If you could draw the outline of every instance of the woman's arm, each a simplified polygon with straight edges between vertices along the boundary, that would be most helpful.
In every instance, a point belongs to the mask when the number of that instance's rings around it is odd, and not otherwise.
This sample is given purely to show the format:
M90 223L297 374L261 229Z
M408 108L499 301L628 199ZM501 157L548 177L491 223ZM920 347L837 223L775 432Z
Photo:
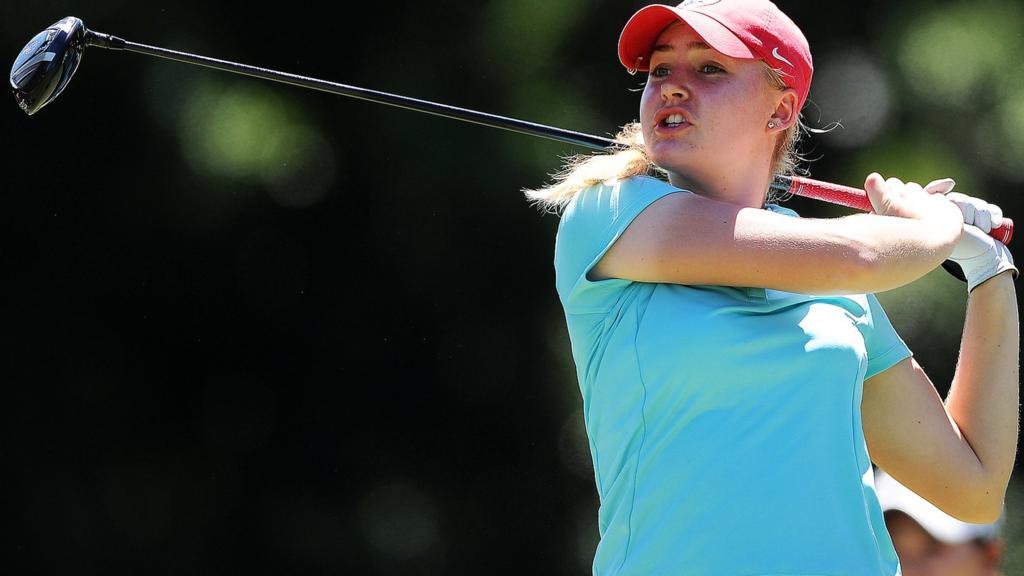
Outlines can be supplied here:
M925 372L910 358L867 380L862 407L863 427L872 459L895 478L949 514L968 522L986 523L994 521L1000 514L1015 457L1018 433L1019 378L1018 365L1019 336L1017 307L1011 272L1007 271L981 284L970 293L958 364L950 391L944 405Z
M700 285L753 286L816 294L879 292L904 285L931 271L950 255L962 231L962 216L957 206L939 194L930 194L917 186L872 175L865 186L878 212L887 216L861 214L837 219L809 219L793 218L759 209L746 208L690 194L673 194L656 201L635 219L590 274L592 279L623 278L639 281Z

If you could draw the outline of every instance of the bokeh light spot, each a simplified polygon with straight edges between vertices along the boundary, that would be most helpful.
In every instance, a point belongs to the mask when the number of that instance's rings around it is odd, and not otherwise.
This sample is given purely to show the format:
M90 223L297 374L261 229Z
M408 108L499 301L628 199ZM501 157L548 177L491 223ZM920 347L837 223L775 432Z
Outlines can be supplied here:
M849 50L822 59L823 63L818 67L821 71L816 79L813 100L832 119L842 126L823 134L823 138L833 145L842 148L850 148L862 146L874 140L886 126L892 107L892 90L885 75L877 63L859 50Z
M582 8L580 0L563 0L556 2L545 0L501 0L487 4L488 17L482 20L488 24L481 28L479 48L486 53L491 53L513 77L521 79L526 75L541 68L555 50L558 42L565 38L567 29L576 18Z
M359 515L365 536L375 551L396 560L408 560L429 557L436 557L440 543L438 512L433 500L414 484L403 480L395 480L377 486L362 499L359 506Z
M264 87L248 83L237 83L226 85L211 81L198 84L188 101L183 119L183 143L186 157L197 171L235 178L245 178L259 171L269 135L279 132L289 121L280 98Z
M911 86L920 98L938 104L955 104L967 108L975 103L975 95L986 89L989 78L1002 74L1008 63L1015 59L1020 43L1018 31L1021 25L1021 11L1016 5L1000 0L983 2L963 2L936 9L915 20L906 33L898 54L900 64Z
M862 186L867 175L872 172L878 172L886 178L895 177L905 181L914 181L923 185L933 180L950 176L956 180L956 189L967 194L977 193L976 177L968 160L957 150L944 145L943 141L934 134L928 133L912 133L896 137L885 138L874 145L864 149L849 163L845 178L840 180L858 186ZM835 209L840 212L848 212L848 209Z
M196 173L235 181L241 183L262 185L273 200L286 207L304 208L315 204L324 198L334 183L336 174L336 159L333 147L318 129L303 120L297 108L271 87L245 81L223 84L216 78L196 82L183 108L180 126L182 148L185 158Z
M269 139L264 154L266 158L260 173L263 182L270 196L281 205L294 208L305 208L313 205L323 199L334 182L336 170L335 153L329 142L317 131L303 125L292 125L284 127Z
M978 155L983 163L1001 177L1012 182L1024 182L1024 172L1020 168L1024 158L1024 98L1015 95L1004 100L979 121L975 129L975 144ZM986 200L995 201L990 195Z

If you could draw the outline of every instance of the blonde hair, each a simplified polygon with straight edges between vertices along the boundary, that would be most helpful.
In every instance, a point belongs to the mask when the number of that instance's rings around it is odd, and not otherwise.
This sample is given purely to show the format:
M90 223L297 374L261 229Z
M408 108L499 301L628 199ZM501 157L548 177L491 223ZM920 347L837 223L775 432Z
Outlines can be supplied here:
M669 173L651 161L644 144L641 125L636 121L623 126L615 138L615 145L607 151L590 154L578 154L567 157L561 170L552 175L553 184L540 189L524 189L523 192L531 204L546 212L559 213L579 191L596 184L643 175L653 176L665 180ZM779 135L772 161L772 172L774 176L793 174L802 158L798 152L798 144L807 128L798 115L798 121ZM768 84L773 88L780 90L787 88L780 71L772 68L763 62ZM768 201L780 200L773 197L773 189L766 191Z

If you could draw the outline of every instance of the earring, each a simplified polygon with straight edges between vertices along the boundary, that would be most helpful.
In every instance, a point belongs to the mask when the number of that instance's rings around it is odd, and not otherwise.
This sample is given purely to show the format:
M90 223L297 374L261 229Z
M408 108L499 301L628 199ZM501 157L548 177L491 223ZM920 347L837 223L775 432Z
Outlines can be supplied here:
M769 129L773 129L776 127L776 123L773 121L769 121L768 126Z

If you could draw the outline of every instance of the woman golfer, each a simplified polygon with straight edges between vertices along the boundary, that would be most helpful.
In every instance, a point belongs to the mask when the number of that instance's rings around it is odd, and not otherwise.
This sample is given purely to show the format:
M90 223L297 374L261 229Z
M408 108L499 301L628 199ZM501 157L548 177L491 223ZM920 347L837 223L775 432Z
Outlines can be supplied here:
M1002 217L997 207L969 197L948 195L952 181L936 181L924 187L871 174L864 183L876 213L833 219L803 219L765 199L773 175L790 169L813 70L807 41L795 24L768 0L692 0L676 6L652 5L637 11L622 31L617 51L624 67L649 73L640 104L639 121L619 135L631 149L574 162L550 188L529 192L533 200L562 212L555 249L556 287L564 308L581 390L601 506L594 573L603 576L897 575L900 570L872 484L871 461L953 516L972 522L993 522L1000 512L1016 449L1018 393L1018 332L1012 260L1006 249L983 233ZM969 294L959 362L945 405L872 294L915 281L949 258L959 264L967 277Z

